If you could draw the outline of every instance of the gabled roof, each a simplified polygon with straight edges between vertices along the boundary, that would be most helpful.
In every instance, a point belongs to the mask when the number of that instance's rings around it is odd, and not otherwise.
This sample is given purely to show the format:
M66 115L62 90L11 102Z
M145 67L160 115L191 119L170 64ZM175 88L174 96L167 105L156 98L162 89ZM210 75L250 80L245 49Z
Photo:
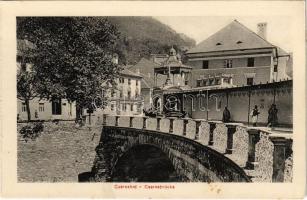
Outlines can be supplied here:
M149 72L152 76L154 73L154 69L156 66L160 66L160 65L152 61L145 58L143 58L135 65L130 67L129 70L137 72L135 71L139 70L140 72L141 73L147 75Z
M153 78L147 76L143 74L141 74L143 78L141 84L141 88L149 88L147 89L151 88L155 88L153 87L155 86Z
M140 75L141 74L135 73L131 71L126 68L123 69L123 70L119 72L120 75L133 77L138 78L142 78L142 76Z
M215 52L216 51L239 50L244 49L267 48L271 48L276 47L270 43L240 23L236 20L235 20L217 32L187 52L188 54L193 53Z

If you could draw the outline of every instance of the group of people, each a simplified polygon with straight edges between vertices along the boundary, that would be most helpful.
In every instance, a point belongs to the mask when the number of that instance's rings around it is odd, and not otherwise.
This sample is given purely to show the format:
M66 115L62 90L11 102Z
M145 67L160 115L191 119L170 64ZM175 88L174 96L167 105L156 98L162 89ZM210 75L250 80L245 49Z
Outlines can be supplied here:
M269 110L268 111L268 119L267 126L270 127L275 127L278 123L278 118L277 116L278 110L275 104L272 104ZM258 117L260 113L256 104L250 114L253 125L255 127L257 126L258 118ZM222 121L226 123L231 121L231 116L230 112L226 106L223 112L223 116Z

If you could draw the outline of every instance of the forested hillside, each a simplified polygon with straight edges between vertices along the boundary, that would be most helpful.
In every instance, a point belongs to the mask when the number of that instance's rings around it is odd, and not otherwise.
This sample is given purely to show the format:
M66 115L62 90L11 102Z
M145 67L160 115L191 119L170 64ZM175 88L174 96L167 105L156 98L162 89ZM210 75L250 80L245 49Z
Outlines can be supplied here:
M151 17L108 17L109 21L114 25L115 25L120 33L120 40L118 43L117 50L120 57L120 63L134 64L138 62L142 57L149 58L150 54L157 53L167 53L172 45L173 47L181 52L185 50L194 46L195 46L195 41L192 39L181 33L176 32L168 26Z

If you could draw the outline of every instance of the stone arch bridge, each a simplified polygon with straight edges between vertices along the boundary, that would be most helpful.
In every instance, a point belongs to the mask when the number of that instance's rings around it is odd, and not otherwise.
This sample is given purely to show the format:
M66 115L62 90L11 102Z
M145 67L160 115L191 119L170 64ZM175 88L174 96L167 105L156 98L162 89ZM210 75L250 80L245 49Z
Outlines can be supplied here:
M113 181L113 176L115 172L117 164L125 154L135 147L142 145L152 146L160 150L169 160L176 172L181 177L181 181L194 182L292 182L292 134L279 134L258 128L247 127L242 124L234 123L223 123L215 121L210 121L191 119L161 118L156 118L125 116L111 116L103 115L103 128L99 144L96 148L96 156L92 170L92 176L91 181L101 181L106 182Z

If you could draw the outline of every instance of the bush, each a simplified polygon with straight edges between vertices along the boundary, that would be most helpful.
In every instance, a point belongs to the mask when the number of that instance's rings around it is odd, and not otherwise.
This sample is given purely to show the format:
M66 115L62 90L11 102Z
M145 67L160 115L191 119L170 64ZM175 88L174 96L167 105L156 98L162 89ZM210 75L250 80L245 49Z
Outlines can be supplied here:
M43 132L44 128L43 123L42 122L38 122L34 124L33 131L34 132L36 133Z
M31 125L27 125L21 128L21 130L19 132L25 141L27 142L29 139L34 140L43 132L44 126L42 122L36 122L38 123L34 123L31 127Z

